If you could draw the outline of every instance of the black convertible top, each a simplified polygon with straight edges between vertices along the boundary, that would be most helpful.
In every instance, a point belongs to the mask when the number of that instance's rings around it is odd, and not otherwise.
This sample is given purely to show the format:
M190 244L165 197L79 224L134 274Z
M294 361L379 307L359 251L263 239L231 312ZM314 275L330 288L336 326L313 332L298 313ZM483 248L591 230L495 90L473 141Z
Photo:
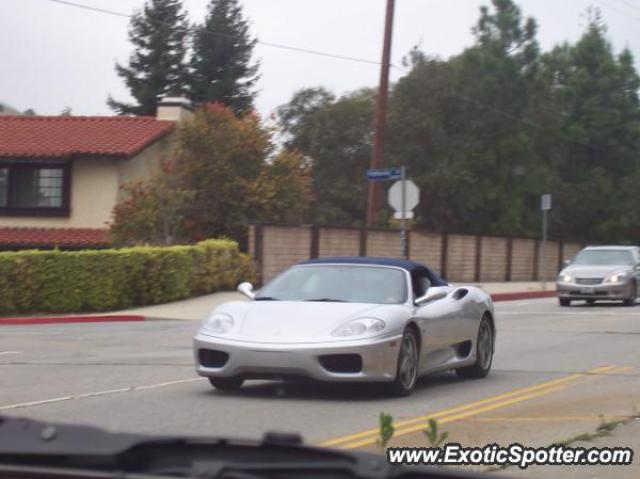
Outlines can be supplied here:
M411 273L416 272L426 272L428 275L433 286L446 286L449 284L423 264L414 261L385 257L341 256L343 257L326 257L308 260L300 263L300 265L313 264L353 264L374 265L398 267L406 270Z

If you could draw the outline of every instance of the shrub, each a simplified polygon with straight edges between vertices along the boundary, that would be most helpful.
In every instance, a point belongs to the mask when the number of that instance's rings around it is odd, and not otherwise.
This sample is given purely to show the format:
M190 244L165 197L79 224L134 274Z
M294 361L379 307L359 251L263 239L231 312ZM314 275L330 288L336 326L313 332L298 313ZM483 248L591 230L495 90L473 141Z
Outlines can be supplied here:
M237 244L229 239L204 241L192 246L151 247L145 246L109 250L0 252L0 314L36 312L58 313L73 312L92 312L114 310L173 301L193 296L234 288L238 282L255 279L255 272L250 256L240 253Z

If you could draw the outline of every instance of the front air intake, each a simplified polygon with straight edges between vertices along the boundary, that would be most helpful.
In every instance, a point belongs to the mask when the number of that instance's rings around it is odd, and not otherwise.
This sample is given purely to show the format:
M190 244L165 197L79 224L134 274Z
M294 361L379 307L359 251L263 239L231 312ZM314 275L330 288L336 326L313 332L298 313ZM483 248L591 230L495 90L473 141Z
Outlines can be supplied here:
M216 350L200 349L198 353L199 360L201 365L205 367L212 368L220 368L224 366L227 362L229 358L229 354L225 352Z
M363 368L363 364L361 356L357 354L338 354L334 355L324 355L319 357L319 361L323 368L332 373L357 373L361 372Z

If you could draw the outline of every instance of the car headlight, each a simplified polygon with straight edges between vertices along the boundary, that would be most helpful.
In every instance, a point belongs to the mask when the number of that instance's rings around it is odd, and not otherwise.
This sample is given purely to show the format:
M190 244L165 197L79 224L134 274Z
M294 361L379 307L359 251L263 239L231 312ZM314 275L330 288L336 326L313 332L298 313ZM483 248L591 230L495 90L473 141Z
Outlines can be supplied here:
M226 314L222 313L217 313L212 315L203 323L202 328L206 331L212 333L220 334L224 334L230 331L234 325L234 321L232 317Z
M605 283L621 283L626 279L627 275L627 273L623 272L619 273L616 273L612 275L611 275L605 279Z
M573 281L573 279L571 275L566 273L561 273L558 278L559 283L560 282L569 283Z
M374 318L361 318L359 319L353 320L339 327L332 332L332 336L343 337L359 336L372 333L378 332L384 329L386 325L382 320Z

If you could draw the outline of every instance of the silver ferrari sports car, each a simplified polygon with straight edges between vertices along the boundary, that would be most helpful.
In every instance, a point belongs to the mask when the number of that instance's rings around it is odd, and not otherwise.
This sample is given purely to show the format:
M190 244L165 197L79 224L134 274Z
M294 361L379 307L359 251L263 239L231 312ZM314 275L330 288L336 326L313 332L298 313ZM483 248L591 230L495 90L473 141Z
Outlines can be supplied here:
M251 300L226 303L216 308L204 322L194 339L194 352L198 374L207 377L213 386L222 390L239 388L247 379L287 379L304 378L322 381L363 382L384 382L394 395L408 395L421 375L453 369L462 378L482 378L488 374L492 363L496 333L493 305L489 295L478 287L450 285L422 264L389 258L341 257L310 260L290 267L255 293L250 283L243 283L237 289Z

